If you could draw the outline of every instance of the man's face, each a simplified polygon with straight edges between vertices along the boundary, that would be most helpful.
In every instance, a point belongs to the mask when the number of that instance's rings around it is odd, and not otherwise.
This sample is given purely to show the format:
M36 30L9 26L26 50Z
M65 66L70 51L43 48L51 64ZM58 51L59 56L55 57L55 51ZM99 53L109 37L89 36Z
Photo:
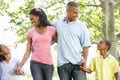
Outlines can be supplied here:
M67 9L67 16L69 21L74 21L78 18L79 8L77 7L71 7Z

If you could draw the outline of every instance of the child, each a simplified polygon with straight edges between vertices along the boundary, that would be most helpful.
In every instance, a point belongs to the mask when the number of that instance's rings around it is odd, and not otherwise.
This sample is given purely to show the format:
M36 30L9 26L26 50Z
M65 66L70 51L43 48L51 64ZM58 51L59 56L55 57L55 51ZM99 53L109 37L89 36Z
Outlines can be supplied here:
M120 68L117 61L116 60L112 55L108 54L109 48L110 50L111 45L110 41L109 41L105 39L102 40L98 43L97 48L100 52L100 56L93 58L91 63L90 64L89 68L86 69L81 66L82 69L88 73L90 73L94 71L95 73L96 80L119 80L118 77L118 73L120 70Z
M19 80L18 74L19 75L23 74L21 73L16 73L16 71L14 69L19 65L19 61L16 59L11 57L10 50L6 45L2 44L0 44L0 80Z

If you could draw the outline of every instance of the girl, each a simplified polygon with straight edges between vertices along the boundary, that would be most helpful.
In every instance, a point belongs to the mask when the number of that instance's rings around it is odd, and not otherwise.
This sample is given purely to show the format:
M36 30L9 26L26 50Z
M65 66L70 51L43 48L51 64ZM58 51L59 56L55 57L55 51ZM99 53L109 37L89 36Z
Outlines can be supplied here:
M19 79L18 75L23 74L21 72L16 74L17 73L13 70L17 67L18 67L19 63L19 60L16 59L11 57L10 50L6 45L2 44L0 44L0 80L19 80Z

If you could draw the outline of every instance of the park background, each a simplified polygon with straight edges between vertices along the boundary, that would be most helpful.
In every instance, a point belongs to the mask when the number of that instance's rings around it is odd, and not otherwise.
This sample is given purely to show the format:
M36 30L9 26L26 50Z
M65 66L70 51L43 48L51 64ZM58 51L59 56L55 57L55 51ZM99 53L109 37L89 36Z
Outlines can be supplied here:
M43 8L46 13L50 22L52 23L61 18L65 16L65 11L66 5L69 1L73 1L77 2L80 8L80 12L79 17L80 20L86 23L90 33L91 46L90 48L88 60L89 61L88 64L89 65L90 60L95 56L96 56L98 52L96 52L96 43L98 43L98 41L104 38L105 38L111 41L112 43L112 47L109 53L113 55L118 61L120 64L120 0L54 0L56 1L52 0L0 0L0 43L6 44L6 45L10 46L12 53L13 56L21 60L24 54L26 47L26 33L29 29L33 27L29 19L29 12L32 8L37 7ZM57 44L55 44L51 46L51 50L52 52L55 69L54 76L54 80L58 80L58 77L56 69L57 59ZM25 65L24 64L25 75L21 76L20 75L21 80L32 80L30 73L29 66L29 59ZM88 80L94 80L94 73L92 74L87 74L87 76Z

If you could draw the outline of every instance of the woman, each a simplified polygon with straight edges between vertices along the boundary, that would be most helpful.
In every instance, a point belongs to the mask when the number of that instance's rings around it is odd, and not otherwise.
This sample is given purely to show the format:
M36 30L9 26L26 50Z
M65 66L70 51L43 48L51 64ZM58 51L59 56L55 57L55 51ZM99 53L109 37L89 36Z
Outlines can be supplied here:
M45 13L42 9L38 8L34 8L30 11L29 15L30 13L30 20L33 24L35 27L28 31L27 36L28 43L27 46L25 54L22 60L22 61L19 66L16 70L18 73L30 55L31 51L32 51L31 59L30 64L31 73L33 78L33 80L52 80L53 70L53 65L51 53L50 48L51 42L53 38L56 42L56 31L54 27L50 26L50 24L47 19L47 17Z

